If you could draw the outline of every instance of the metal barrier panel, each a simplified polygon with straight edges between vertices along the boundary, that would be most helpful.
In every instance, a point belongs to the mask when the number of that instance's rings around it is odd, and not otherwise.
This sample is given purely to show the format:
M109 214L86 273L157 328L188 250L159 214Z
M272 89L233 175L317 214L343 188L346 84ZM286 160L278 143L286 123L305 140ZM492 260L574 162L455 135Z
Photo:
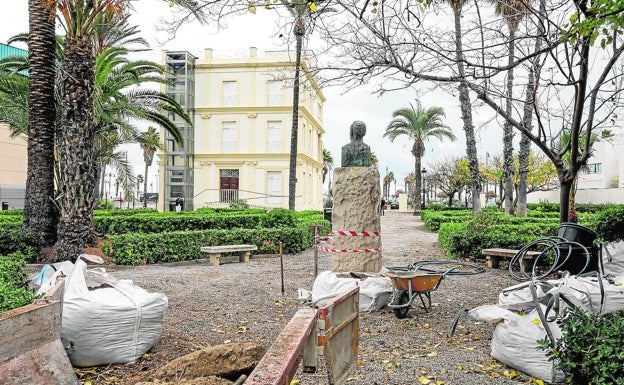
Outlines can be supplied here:
M359 286L348 292L332 299L318 310L319 345L324 346L328 370L329 384L342 385L347 378L355 372L357 364L359 329Z
M313 309L299 309L284 329L280 334L245 382L245 385L289 385L292 378L297 369L298 361L308 337L314 333L315 327L317 320L317 311Z

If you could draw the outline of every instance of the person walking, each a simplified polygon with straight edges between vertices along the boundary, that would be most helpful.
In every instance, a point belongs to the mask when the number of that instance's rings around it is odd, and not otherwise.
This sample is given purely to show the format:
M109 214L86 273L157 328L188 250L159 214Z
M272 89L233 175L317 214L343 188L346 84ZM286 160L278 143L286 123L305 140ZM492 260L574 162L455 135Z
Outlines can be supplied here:
M382 197L381 201L381 205L380 210L382 217L384 214L386 203L385 199Z
M180 213L182 209L182 199L181 197L177 197L175 201L175 203L176 213Z

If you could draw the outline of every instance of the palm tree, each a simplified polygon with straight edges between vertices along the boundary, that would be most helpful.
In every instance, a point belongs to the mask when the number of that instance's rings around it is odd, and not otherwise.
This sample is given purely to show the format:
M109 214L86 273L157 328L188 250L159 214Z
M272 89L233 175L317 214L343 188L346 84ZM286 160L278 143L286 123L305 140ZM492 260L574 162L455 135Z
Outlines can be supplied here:
M164 77L165 70L157 63L143 60L131 61L126 57L128 49L111 46L98 55L96 62L97 71L95 84L96 98L96 118L95 122L96 136L95 148L97 158L96 177L100 177L100 186L103 186L104 175L107 165L111 165L119 171L131 175L130 170L119 170L128 167L123 162L119 162L120 156L114 156L116 147L122 143L135 142L141 143L142 137L140 132L131 124L129 119L144 120L158 124L167 130L177 141L181 141L182 137L178 127L168 117L164 112L173 113L191 124L191 119L173 97L163 92L135 87L147 83L170 84ZM131 176L123 180L133 181L135 177ZM130 186L123 186L126 191Z
M468 84L466 80L465 65L463 50L461 25L462 11L464 0L447 0L453 11L454 16L455 38L456 56L455 58L460 79L458 89L461 112L466 140L466 154L468 159L471 178L472 201L473 205L473 213L479 213L481 210L480 194L481 190L481 179L477 154L474 127L472 116L472 111ZM417 172L418 181L420 179L419 169Z
M445 115L444 110L440 107L432 107L428 109L424 109L419 100L416 100L416 106L410 104L410 108L402 108L393 112L393 118L388 125L383 137L387 137L393 142L397 137L406 135L413 143L411 152L415 158L414 169L414 173L416 180L416 186L414 200L414 215L418 214L421 206L422 182L421 163L421 159L425 152L425 141L432 137L441 140L445 138L452 140L456 139L450 128L441 121Z
M93 225L94 193L96 184L94 152L94 139L95 135L94 112L95 50L93 36L95 28L103 22L104 15L121 14L127 5L125 1L113 0L74 1L70 0L57 0L56 4L61 25L65 31L65 40L61 73L62 93L62 103L61 124L57 137L59 192L58 204L60 209L60 217L57 229L58 235L54 248L56 260L72 260L82 253L86 243L96 239Z
M58 216L54 203L54 146L56 113L54 99L55 72L49 69L55 67L55 8L48 5L42 0L28 0L29 16L29 28L28 41L29 53L28 68L29 78L28 137L27 151L28 161L25 200L23 231L33 233L41 246L52 245L56 239L56 224Z
M375 153L371 151L371 155L370 157L371 161L371 165L374 167L377 167L379 161Z
M521 20L525 17L529 10L521 0L494 0L496 13L503 16L507 24L509 32L508 53L508 64L506 88L506 99L505 112L511 117L513 102L514 61L515 55L515 35ZM503 126L503 150L504 166L503 170L504 176L505 196L504 201L505 213L512 216L514 212L514 199L513 195L514 187L513 181L514 173L513 142L513 138L514 134L512 125L506 120Z
M121 144L135 142L141 143L142 138L139 131L131 124L130 120L145 120L162 125L177 141L182 140L178 127L163 112L174 113L190 123L190 118L174 99L165 93L158 91L136 87L146 83L155 83L168 84L168 80L163 77L164 69L156 63L148 61L129 61L126 56L128 52L126 48L109 47L99 54L96 60L96 70L94 90L94 124L95 128L94 151L96 161L95 176L100 178L99 190L96 185L94 207L98 207L98 199L103 191L106 166L115 168L117 174L124 174L123 181L133 182L134 178L122 152L116 152L115 148ZM24 58L16 57L0 60L0 121L8 122L14 135L26 132L26 124L27 118L24 112L28 106L27 88L29 79L19 73L28 66ZM123 189L128 192L130 186L123 183ZM56 106L60 106L59 99Z
M416 181L416 177L414 173L415 172L410 172L404 179L405 186L408 194L412 201L413 201L414 197Z
M333 166L333 159L332 155L330 151L326 149L323 149L323 164L322 177L322 181L324 184L327 174L332 170Z
M145 165L145 170L144 191L145 193L147 186L148 172L148 168L151 166L156 149L160 148L159 139L159 135L156 128L150 126L147 131L140 134L141 140L141 149L143 150L143 154ZM144 198L143 206L146 208L147 206L147 199Z
M390 186L393 181L395 181L394 173L391 171L387 171L386 169L386 175L384 176L383 183L383 194L387 200L390 196Z
M292 120L290 149L289 166L289 196L288 200L289 210L294 211L295 207L296 181L296 168L298 148L298 129L300 74L301 60L303 41L306 32L304 18L309 15L310 9L307 3L295 0L281 0L294 19L293 33L295 37L296 45L296 53L295 68L293 88L293 101Z

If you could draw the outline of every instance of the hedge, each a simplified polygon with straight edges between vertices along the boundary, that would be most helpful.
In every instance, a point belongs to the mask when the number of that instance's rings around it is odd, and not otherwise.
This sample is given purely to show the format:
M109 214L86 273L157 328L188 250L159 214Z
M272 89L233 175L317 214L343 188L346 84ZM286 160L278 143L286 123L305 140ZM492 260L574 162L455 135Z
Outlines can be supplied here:
M438 235L438 241L448 257L455 259L463 258L482 259L481 249L496 247L514 249L518 249L535 240L547 236L556 235L559 227L559 222L533 223L529 222L512 224L493 224L477 219L466 223L442 223Z
M273 254L279 252L279 242L283 242L283 253L295 253L307 249L313 245L313 240L307 225L301 224L299 226L274 228L214 230L194 231L178 231L153 234L130 233L112 236L108 237L109 242L103 249L107 256L116 264L131 264L171 262L207 258L200 251L200 247L233 244L253 244L258 246L258 254ZM327 227L329 223L323 223Z
M26 256L19 252L6 255L0 255L0 312L20 307L29 303L33 300L35 296L33 292L27 288L21 286L26 280L26 275L23 270L26 262Z

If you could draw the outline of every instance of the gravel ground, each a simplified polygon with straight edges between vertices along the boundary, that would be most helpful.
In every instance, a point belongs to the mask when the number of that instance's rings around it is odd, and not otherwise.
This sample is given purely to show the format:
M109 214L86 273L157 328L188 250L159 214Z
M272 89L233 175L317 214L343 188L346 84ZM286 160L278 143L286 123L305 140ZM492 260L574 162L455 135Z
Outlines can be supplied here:
M297 310L308 305L297 299L297 288L311 289L314 281L313 249L294 255L285 255L283 259L285 291L281 292L280 257L254 258L248 263L233 263L211 266L204 264L122 267L110 266L106 269L119 279L130 279L147 290L166 293L169 301L162 338L146 356L134 364L108 366L82 372L82 380L91 380L91 384L134 384L148 378L148 373L175 358L201 348L226 342L254 342L268 347ZM360 314L358 371L349 379L348 384L418 384L421 376L436 384L513 384L530 381L528 376L507 378L512 371L489 357L492 325L462 322L453 339L447 338L447 332L459 310L496 302L500 289L514 284L505 269L492 269L480 274L447 276L432 294L433 312L427 313L413 306L407 319L398 319L388 310ZM404 266L420 260L445 259L437 240L437 234L423 230L420 218L388 209L382 219L383 266ZM314 374L299 373L295 374L302 384L327 384L325 371ZM331 269L331 254L319 253L319 272Z

